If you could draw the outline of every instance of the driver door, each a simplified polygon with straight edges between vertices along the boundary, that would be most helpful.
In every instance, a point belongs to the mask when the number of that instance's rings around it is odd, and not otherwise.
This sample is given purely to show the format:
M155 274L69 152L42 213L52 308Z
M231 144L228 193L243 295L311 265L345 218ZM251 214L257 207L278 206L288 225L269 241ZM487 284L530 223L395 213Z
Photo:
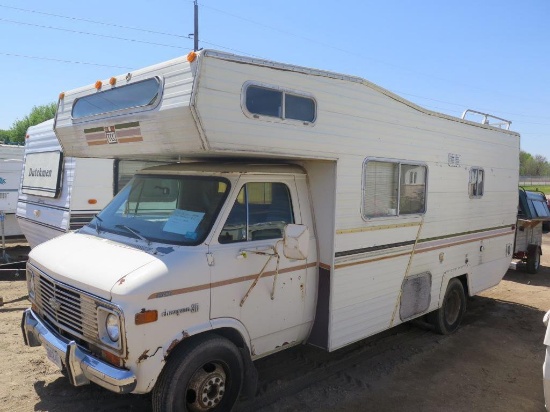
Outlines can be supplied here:
M282 239L285 225L291 223L301 223L300 211L295 181L292 176L276 179L258 176L239 182L235 197L210 245L210 251L213 262L211 269L211 319L222 318L233 318L239 320L248 331L252 344L253 354L260 355L287 344L303 340L309 329L309 322L305 319L307 265L305 261L287 259L283 254Z

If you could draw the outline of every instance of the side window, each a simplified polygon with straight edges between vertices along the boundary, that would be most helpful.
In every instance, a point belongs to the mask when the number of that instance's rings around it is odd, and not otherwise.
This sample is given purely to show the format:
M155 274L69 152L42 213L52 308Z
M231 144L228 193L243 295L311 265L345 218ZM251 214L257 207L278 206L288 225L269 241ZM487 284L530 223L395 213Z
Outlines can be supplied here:
M473 167L470 169L469 184L469 196L472 198L481 198L484 193L484 169L477 167Z
M296 94L288 91L270 88L263 86L258 86L250 84L245 87L245 94L244 99L246 110L255 117L259 117L258 115L278 118L282 120L296 120L305 122L306 124L313 123L316 118L316 104L314 99L308 96Z
M294 221L291 199L288 187L282 183L264 182L260 183L248 183L242 187L219 237L219 243L227 243L282 238L284 226Z
M423 165L418 165L387 161L370 160L365 163L363 174L363 214L365 218L393 216L424 213L426 209L426 195L427 167Z

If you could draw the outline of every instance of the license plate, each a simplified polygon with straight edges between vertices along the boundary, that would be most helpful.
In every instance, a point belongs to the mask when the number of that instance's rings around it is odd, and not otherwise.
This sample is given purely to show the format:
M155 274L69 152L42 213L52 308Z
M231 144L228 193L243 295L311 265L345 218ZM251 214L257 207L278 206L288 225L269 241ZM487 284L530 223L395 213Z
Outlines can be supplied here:
M61 359L57 351L53 348L47 345L44 345L46 350L47 356L48 359L53 363L62 371L63 367Z

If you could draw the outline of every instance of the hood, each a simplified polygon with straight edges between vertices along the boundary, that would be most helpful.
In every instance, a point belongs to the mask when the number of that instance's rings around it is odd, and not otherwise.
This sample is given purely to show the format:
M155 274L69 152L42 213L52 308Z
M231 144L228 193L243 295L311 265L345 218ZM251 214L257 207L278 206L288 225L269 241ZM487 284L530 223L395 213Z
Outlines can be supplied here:
M36 246L29 254L29 262L50 276L57 280L107 300L111 300L111 290L118 280L125 276L157 259L149 254L135 248L91 235L68 233Z

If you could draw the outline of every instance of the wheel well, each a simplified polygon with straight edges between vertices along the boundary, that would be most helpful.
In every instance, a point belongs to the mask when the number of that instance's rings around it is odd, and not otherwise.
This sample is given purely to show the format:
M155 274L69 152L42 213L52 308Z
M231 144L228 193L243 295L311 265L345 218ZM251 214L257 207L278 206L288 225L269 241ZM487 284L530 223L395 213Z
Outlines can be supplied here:
M457 277L457 279L461 282L465 293L467 297L470 296L469 292L467 276L468 275L464 274L462 275Z
M234 344L237 348L242 349L249 349L240 333L236 330L231 328L218 328L220 329L211 330L187 337L176 343L176 345L170 348L167 353L169 357L173 352L179 348L196 340L205 341L211 336L220 336L228 340Z
M244 340L240 333L236 330L231 328L219 328L221 329L216 329L210 332L221 336L227 339L233 343L233 344L239 348L248 348Z

